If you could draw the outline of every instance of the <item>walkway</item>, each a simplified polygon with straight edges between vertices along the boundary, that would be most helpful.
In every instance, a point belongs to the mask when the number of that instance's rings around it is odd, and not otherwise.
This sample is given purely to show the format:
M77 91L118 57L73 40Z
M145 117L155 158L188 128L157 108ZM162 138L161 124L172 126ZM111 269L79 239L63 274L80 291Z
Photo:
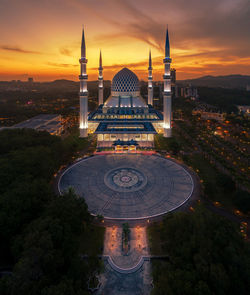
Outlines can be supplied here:
M138 265L142 265L144 260L141 258L149 256L147 241L146 234L146 227L138 227L130 228L130 248L128 253L124 254L122 250L122 227L114 226L112 227L107 227L105 232L104 251L104 257L106 256L111 266L115 266L116 269L120 269L121 272L124 273L124 270L133 270L136 266L138 269Z
M105 264L106 271L100 276L100 280L102 283L101 288L97 294L149 294L151 289L150 261L146 233L146 227L139 227L130 228L130 248L127 254L123 253L122 248L122 227L114 226L106 228L105 236L103 257ZM126 284L125 282L130 282Z

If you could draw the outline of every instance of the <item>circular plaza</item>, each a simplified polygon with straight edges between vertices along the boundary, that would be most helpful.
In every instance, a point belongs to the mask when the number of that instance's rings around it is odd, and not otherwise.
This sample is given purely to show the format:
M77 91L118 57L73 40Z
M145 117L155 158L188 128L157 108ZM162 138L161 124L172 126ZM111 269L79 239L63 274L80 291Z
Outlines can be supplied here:
M59 178L58 184L58 188L60 195L72 187L79 196L84 198L88 206L90 212L94 215L102 215L105 219L122 220L133 220L150 218L162 215L174 210L187 202L192 195L194 190L194 182L190 173L180 165L173 161L156 155L128 154L111 154L107 155L100 155L81 160L66 169Z

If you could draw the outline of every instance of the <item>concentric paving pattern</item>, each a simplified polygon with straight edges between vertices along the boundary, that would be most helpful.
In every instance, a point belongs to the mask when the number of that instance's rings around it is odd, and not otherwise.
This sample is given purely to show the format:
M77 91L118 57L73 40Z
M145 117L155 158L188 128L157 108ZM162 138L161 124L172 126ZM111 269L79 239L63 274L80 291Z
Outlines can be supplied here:
M113 155L96 156L83 160L71 166L64 172L59 180L58 186L60 193L67 190L69 187L73 187L78 195L85 198L85 200L91 213L103 215L105 218L118 219L130 219L147 218L164 214L175 209L185 203L193 193L193 181L191 176L183 167L172 161L155 155L149 156L137 154L132 155L126 154L111 154Z
M140 190L144 186L146 185L147 181L146 177L143 174L143 173L135 169L129 168L119 168L110 171L105 174L104 179L104 183L113 190L115 191L122 192L132 192Z

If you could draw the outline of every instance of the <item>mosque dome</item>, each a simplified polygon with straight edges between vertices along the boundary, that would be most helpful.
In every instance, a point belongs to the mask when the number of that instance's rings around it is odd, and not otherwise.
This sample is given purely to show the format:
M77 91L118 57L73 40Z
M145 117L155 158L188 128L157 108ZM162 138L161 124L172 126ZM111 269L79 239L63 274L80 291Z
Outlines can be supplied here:
M112 81L111 90L114 93L116 93L116 95L130 95L134 93L135 92L139 91L139 80L135 73L134 73L130 70L128 68L124 68L118 72L114 77Z
M124 108L122 107L129 108L143 108L147 107L147 106L144 100L140 95L139 86L139 80L137 76L132 71L127 68L124 68L118 72L114 77L112 81L111 88L111 95L104 104L104 108Z

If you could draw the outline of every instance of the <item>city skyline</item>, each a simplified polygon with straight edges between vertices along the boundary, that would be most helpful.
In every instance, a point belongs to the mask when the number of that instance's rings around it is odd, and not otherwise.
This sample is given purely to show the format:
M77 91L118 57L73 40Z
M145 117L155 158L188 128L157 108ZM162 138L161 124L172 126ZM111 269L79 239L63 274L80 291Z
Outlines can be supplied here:
M147 80L148 54L150 48L152 52L152 59L154 80L161 80L163 73L162 61L164 54L164 37L167 23L170 29L170 40L173 48L171 54L174 61L172 65L177 71L178 79L193 78L208 75L250 74L250 39L248 33L250 22L248 17L250 9L247 0L231 1L225 0L205 2L196 0L189 2L179 0L174 3L169 1L157 0L153 2L140 0L135 3L131 1L109 0L104 1L56 0L37 2L25 0L20 3L16 0L0 0L0 30L1 34L0 51L0 80L25 79L31 75L36 81L47 81L57 79L66 79L77 80L79 74L78 63L80 55L79 46L81 42L81 30L84 23L86 41L88 45L87 51L89 80L97 80L100 49L102 50L104 80L111 80L114 74L120 69L125 66L133 70L140 79Z

